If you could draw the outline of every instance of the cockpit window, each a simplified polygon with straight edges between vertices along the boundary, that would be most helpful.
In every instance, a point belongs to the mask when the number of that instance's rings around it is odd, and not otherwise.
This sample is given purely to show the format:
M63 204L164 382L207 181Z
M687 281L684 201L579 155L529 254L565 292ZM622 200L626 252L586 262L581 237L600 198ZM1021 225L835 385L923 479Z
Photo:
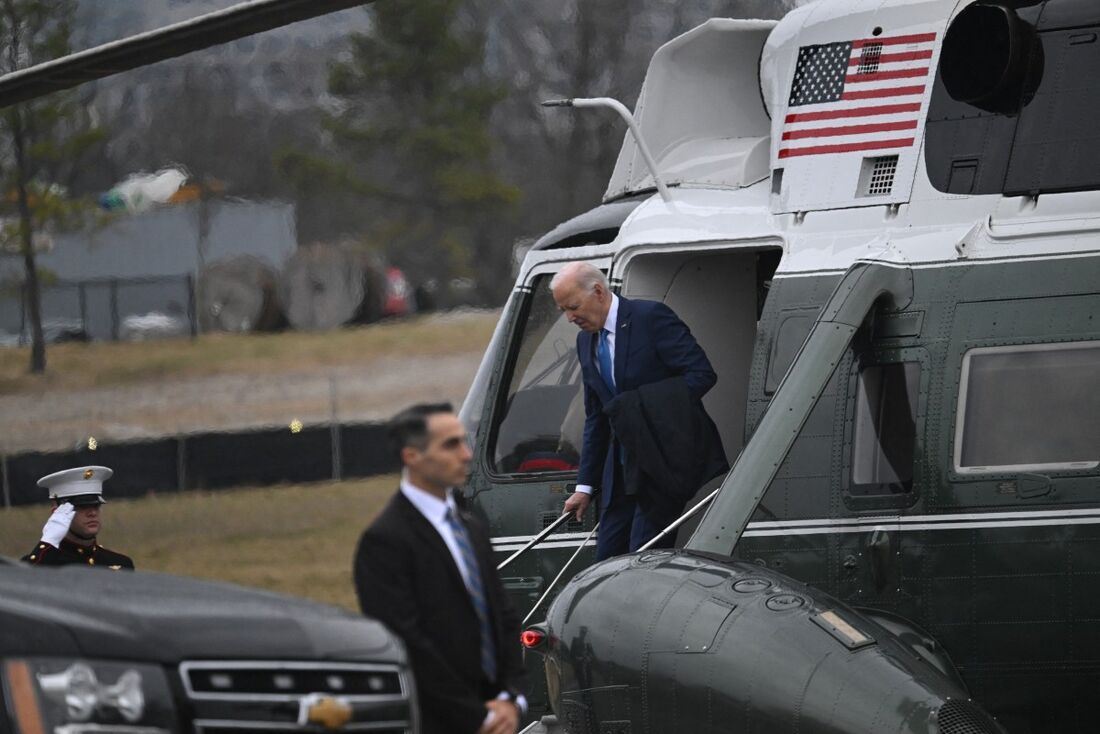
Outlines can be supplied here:
M917 431L917 411L921 366L917 361L866 366L860 371L857 388L854 427L850 493L854 495L875 495L905 493L912 491L914 454Z
M575 471L578 464L584 418L583 396L579 362L576 353L576 328L568 322L553 300L549 287L550 275L534 280L530 301L505 378L508 388L506 398L494 417L493 443L491 453L494 469L502 473L545 473Z
M964 357L955 442L955 469L964 473L1093 468L1100 460L1100 342L1082 342L973 349Z

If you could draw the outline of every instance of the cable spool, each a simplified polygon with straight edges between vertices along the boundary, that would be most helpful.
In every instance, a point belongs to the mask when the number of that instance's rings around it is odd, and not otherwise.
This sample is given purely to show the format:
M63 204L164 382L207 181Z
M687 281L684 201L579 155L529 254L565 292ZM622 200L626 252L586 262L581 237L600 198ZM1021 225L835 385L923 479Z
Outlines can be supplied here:
M199 275L199 318L203 332L217 331L230 332L269 331L282 327L285 323L276 298L276 274L273 268L258 258L245 255L209 264Z
M326 243L315 243L299 248L286 264L280 280L279 297L290 325L297 330L324 330L334 328L352 321L359 312L364 298L365 290L363 271L359 255L346 246Z

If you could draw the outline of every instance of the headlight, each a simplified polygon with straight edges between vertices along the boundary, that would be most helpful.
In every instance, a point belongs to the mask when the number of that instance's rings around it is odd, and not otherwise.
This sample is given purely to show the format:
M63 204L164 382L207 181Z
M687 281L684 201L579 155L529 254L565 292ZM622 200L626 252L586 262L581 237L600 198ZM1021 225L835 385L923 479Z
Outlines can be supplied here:
M1 668L5 701L17 734L171 734L178 731L170 690L163 670L158 666L106 661L80 660L48 658L7 659Z

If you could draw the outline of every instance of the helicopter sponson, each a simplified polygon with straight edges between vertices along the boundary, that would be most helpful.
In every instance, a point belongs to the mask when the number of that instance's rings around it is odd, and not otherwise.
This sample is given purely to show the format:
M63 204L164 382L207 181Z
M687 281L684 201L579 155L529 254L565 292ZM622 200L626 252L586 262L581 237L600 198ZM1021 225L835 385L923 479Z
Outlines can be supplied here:
M930 642L916 631L852 609L821 592L754 564L713 555L678 551L653 551L608 560L578 575L551 606L544 626L547 682L561 722L571 734L628 731L673 732L689 719L694 732L962 734L1004 732L998 723L973 703L945 656L912 640Z

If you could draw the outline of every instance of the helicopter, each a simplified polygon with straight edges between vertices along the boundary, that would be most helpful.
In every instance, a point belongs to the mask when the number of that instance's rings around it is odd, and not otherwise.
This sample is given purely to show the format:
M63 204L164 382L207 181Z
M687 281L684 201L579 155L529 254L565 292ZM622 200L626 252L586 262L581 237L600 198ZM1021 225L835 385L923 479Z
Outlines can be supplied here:
M713 19L656 51L602 204L549 231L529 251L461 412L478 449L465 497L489 521L512 601L535 622L523 634L530 665L545 683L530 699L553 715L534 725L574 732L692 731L907 732L1092 731L1090 696L1100 681L1100 620L1092 611L1100 554L1098 407L1100 179L1093 157L1100 11L1091 0L815 0L774 21ZM595 515L577 523L560 511L576 480L583 410L573 331L553 305L548 280L566 263L581 259L602 268L621 295L665 301L690 326L720 378L704 401L734 466L716 487L704 486L677 525L678 550L650 550L594 564ZM356 2L345 0L254 0L249 3L0 78L0 107ZM613 100L570 100L556 114L625 113Z
M655 52L633 115L612 99L555 101L575 114L620 113L630 126L602 204L556 227L532 246L461 412L477 448L467 498L490 522L506 588L531 623L523 634L529 663L546 684L532 699L554 713L530 730L588 732L1034 732L1095 730L1091 698L1100 683L1100 586L1100 288L1100 137L1094 132L1100 97L1091 81L1100 69L1100 7L1086 0L815 0L774 21L712 19ZM562 516L562 503L575 486L584 414L574 329L556 307L547 286L554 273L573 260L594 264L622 296L664 301L686 322L714 365L719 382L703 401L734 464L716 486L703 487L676 524L677 546L592 563L598 518Z

